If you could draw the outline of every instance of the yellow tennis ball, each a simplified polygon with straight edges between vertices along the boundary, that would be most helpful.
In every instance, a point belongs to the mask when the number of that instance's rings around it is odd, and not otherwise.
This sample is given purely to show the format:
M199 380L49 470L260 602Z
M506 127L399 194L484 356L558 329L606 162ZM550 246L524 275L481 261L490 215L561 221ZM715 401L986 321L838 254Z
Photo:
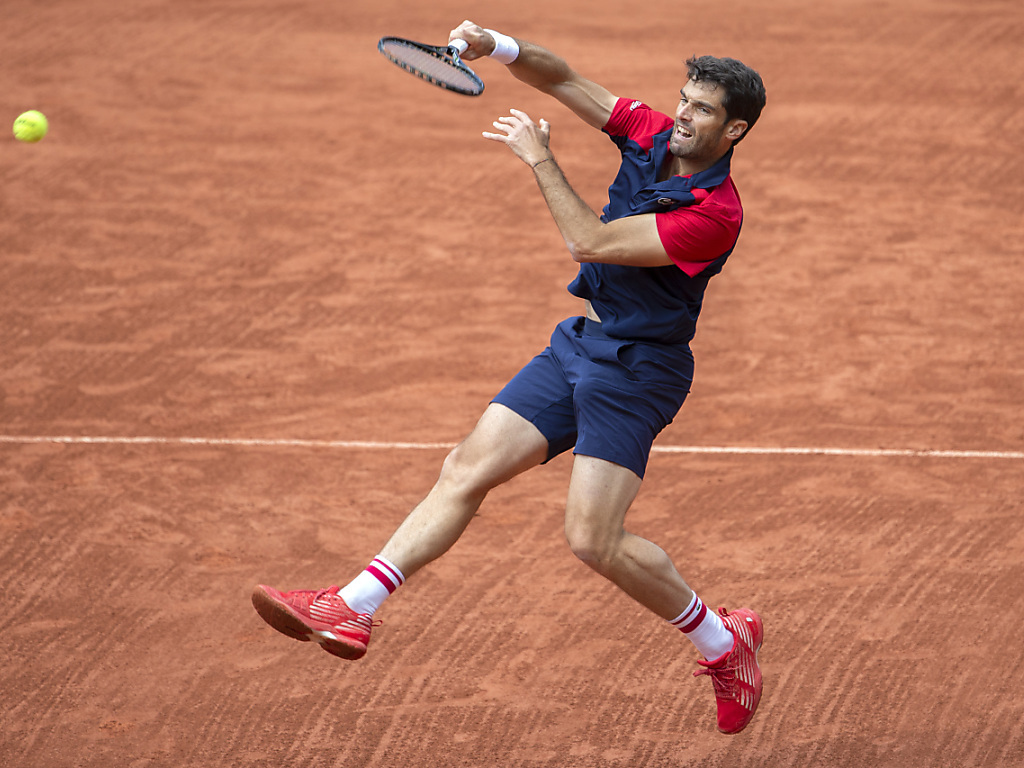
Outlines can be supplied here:
M40 111L30 110L17 117L13 125L13 133L16 139L23 142L32 143L40 141L48 132L48 120Z

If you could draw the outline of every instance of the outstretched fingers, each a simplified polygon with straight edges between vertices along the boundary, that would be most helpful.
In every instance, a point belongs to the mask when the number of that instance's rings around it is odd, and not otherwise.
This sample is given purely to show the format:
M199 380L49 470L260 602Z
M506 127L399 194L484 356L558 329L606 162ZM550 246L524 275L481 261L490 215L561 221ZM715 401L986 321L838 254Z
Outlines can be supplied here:
M504 143L523 161L531 165L548 156L548 146L550 131L550 124L542 119L539 124L535 123L526 112L513 108L508 115L501 116L491 124L497 132L486 131L482 133L484 138Z
M500 117L492 122L492 126L501 133L483 132L483 137L493 140L500 141L507 144L512 140L519 123L514 114Z

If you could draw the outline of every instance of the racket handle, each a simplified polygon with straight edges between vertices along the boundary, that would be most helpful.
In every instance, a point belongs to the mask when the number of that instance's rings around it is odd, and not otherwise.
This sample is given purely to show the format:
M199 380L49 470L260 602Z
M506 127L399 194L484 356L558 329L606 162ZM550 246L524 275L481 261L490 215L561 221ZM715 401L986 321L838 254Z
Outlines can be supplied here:
M461 39L456 38L452 40L448 43L449 48L454 48L460 55L466 51L469 46L467 42Z

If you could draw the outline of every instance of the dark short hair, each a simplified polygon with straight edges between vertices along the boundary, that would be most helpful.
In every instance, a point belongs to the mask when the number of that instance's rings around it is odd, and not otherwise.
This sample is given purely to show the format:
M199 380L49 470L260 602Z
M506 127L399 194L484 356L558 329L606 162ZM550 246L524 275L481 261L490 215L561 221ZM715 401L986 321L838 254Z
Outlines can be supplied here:
M722 58L706 55L692 57L686 61L688 76L692 81L712 83L724 89L722 104L726 111L726 121L738 118L747 122L747 130L733 144L737 143L746 135L756 122L766 102L766 92L761 78L759 74L739 61L731 58Z

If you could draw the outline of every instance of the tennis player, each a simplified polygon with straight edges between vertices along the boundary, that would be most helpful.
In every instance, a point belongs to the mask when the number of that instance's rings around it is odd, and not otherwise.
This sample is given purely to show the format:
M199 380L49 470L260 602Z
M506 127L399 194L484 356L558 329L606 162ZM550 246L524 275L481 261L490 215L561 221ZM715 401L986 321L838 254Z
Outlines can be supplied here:
M621 165L609 189L609 200L600 217L584 203L568 182L549 145L550 125L515 109L497 119L483 137L505 145L530 168L579 272L567 289L583 301L584 313L558 323L547 346L495 396L468 437L447 456L435 485L407 517L367 568L344 587L284 592L259 584L252 595L257 612L274 628L295 639L315 641L335 656L356 660L367 652L375 612L410 576L448 551L461 535L491 489L571 448L574 456L566 503L565 532L571 551L585 563L689 639L703 657L696 675L710 676L717 699L717 726L724 733L737 733L749 724L761 697L762 677L756 656L764 635L761 617L751 609L709 611L659 546L624 529L625 517L641 486L654 438L672 421L689 392L694 365L690 347L708 281L722 270L737 241L742 222L741 202L729 171L734 149L758 119L767 97L759 74L733 58L691 57L674 116L659 113L639 100L620 98L576 73L563 59L544 48L465 22L450 34L470 44L463 57L467 62L487 56L505 64L512 76L561 102L588 124L606 133L621 153Z

